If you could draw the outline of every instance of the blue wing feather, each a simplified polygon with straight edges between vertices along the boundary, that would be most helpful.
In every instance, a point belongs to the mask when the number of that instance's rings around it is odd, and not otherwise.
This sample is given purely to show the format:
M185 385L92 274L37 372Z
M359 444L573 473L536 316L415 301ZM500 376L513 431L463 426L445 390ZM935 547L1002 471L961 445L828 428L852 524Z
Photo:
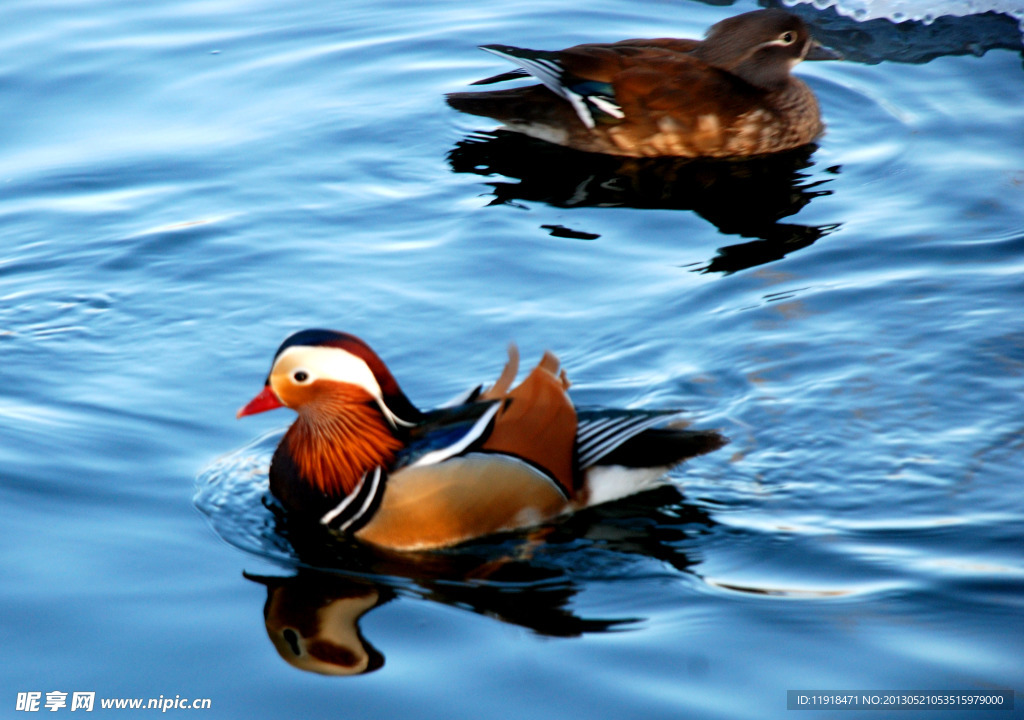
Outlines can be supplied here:
M435 463L464 452L486 436L501 402L496 400L487 402L475 402L450 408L443 408L427 414L424 423L415 429L406 447L401 450L392 468L392 472L402 467Z
M557 95L570 102L582 122L589 128L595 128L597 120L622 119L624 115L614 97L614 89L610 83L579 78L567 72L559 59L558 53L525 49L502 45L487 45L480 48L509 60L537 79Z

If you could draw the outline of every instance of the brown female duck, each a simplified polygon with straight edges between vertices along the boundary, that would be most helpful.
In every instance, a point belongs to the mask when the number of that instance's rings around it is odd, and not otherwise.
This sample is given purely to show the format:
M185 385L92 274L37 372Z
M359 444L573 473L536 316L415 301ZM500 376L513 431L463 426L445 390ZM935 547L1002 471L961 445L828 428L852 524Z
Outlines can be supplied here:
M837 59L839 55L816 44L801 18L779 9L766 9L731 17L712 26L703 41L680 39L637 39L608 44L585 44L554 52L530 50L501 45L488 45L481 48L519 64L521 69L482 80L479 85L531 75L543 84L506 90L449 94L448 103L458 111L498 119L510 130L583 151L627 156L738 157L778 152L811 143L824 132L817 100L808 86L790 72L802 60Z

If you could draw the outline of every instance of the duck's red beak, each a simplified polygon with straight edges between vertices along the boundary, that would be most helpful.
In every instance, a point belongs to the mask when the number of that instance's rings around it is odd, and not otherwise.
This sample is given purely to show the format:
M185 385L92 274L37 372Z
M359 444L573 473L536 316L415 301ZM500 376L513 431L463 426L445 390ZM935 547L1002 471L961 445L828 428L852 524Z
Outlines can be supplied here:
M236 419L282 407L284 406L275 394L269 385L266 385L262 391L237 412Z

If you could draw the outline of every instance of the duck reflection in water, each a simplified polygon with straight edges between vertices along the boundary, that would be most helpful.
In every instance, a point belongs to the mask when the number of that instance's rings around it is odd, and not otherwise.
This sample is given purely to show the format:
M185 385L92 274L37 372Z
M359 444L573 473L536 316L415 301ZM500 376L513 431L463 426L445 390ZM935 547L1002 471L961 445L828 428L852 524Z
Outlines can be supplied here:
M265 626L273 645L284 660L298 669L325 675L342 676L370 673L384 666L384 656L361 634L360 621L367 613L397 598L411 597L457 607L529 629L541 635L563 638L625 629L645 619L632 616L595 618L580 616L572 607L572 600L590 581L627 580L635 562L652 561L692 575L694 562L684 548L694 536L706 533L714 523L704 511L683 502L681 493L672 486L664 486L621 501L587 510L537 530L480 540L439 551L408 553L391 552L323 533L311 534L308 528L279 527L305 565L289 577L244 576L266 587Z
M347 676L372 672L383 666L384 657L362 637L358 623L363 614L390 599L391 595L382 587L337 575L304 570L291 577L274 577L245 574L245 578L266 586L267 600L263 610L267 632L280 657L298 669L325 675Z
M493 197L489 205L517 205L523 202L540 202L559 208L593 207L691 210L716 226L722 234L751 238L755 241L719 248L717 257L698 267L697 271L730 273L771 262L810 245L836 229L838 225L814 226L780 223L780 219L796 214L815 198L831 194L823 187L830 179L812 180L802 171L810 166L815 145L767 156L737 160L707 160L680 158L631 158L580 152L503 130L475 134L457 143L447 156L454 172L489 176L500 175L515 181L488 181ZM552 234L591 240L598 235L583 236L559 227Z

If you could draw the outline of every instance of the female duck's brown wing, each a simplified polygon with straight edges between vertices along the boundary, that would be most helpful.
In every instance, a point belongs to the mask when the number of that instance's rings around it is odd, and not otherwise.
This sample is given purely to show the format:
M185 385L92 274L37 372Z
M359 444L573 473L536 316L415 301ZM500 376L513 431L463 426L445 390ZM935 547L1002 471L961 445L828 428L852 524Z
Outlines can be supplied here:
M700 41L686 39L658 38L656 39L634 39L602 44L583 44L555 53L566 70L583 78L608 82L616 68L621 68L623 58L630 57L664 55L666 51L673 53L689 53L701 45ZM531 77L530 73L521 67L472 82L471 85L486 85Z
M502 46L484 46L486 50L515 62L543 83L548 92L538 86L476 93L452 93L447 102L459 111L491 117L529 135L585 151L638 156L695 156L720 154L736 119L756 106L759 95L739 79L696 58L691 52L701 44L696 41L667 39L629 40L617 43L580 45L553 53Z
M618 74L634 67L666 59L690 58L689 53L700 45L699 41L684 39L659 38L655 39L635 39L603 44L584 44L565 49L555 54L558 62L567 76L575 79L612 83Z

